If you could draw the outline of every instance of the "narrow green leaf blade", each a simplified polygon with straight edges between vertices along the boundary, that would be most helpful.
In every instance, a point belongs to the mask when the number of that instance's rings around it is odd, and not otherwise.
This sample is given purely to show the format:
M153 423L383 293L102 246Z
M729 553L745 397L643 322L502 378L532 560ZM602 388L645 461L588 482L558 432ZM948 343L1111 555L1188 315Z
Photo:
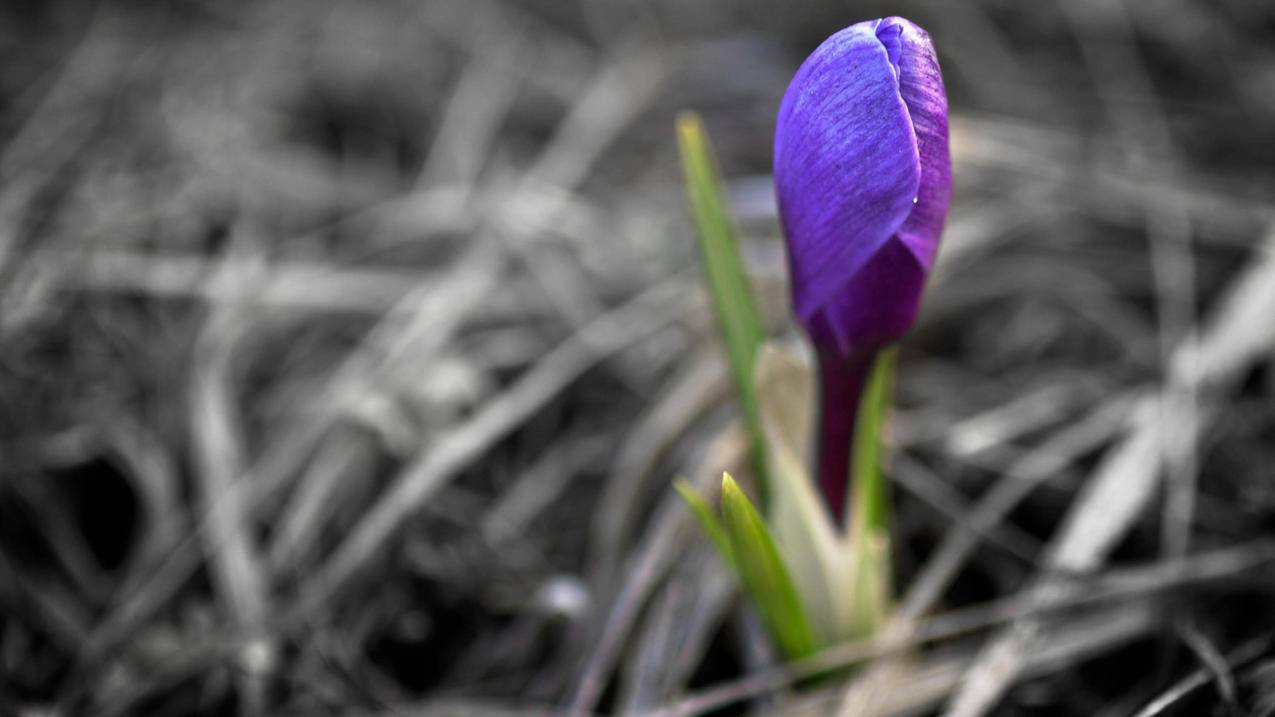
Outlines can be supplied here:
M811 365L773 342L767 342L758 355L755 382L758 392L759 409L766 437L766 454L772 491L766 519L781 556L791 576L817 635L828 640L842 634L845 620L840 609L843 597L835 594L844 577L837 574L846 565L845 546L810 474L806 457L814 429L813 401L815 393L815 379Z
M766 336L738 253L736 234L727 208L711 146L699 116L685 111L677 118L677 136L689 204L696 227L704 262L704 270L743 411L762 503L766 506L770 492L765 473L764 446L753 376L757 354Z
M892 396L897 349L891 348L880 352L874 363L860 403L853 441L852 468L854 499L854 523L867 532L875 535L888 534L890 501L889 488L882 469L882 439Z
M731 544L724 528L709 504L698 494L693 486L683 479L677 479L674 483L674 488L686 503L704 532L716 548L727 565L733 571L737 570Z
M885 620L891 600L890 509L890 490L883 468L883 440L891 402L897 351L891 348L879 353L873 365L859 407L854 437L852 464L854 498L852 532L849 543L851 572L850 622L854 634L866 636L873 634Z
M741 581L782 653L790 660L813 654L818 645L810 621L789 573L781 558L768 528L755 508L729 474L724 474L722 488L722 509L725 532L730 542Z

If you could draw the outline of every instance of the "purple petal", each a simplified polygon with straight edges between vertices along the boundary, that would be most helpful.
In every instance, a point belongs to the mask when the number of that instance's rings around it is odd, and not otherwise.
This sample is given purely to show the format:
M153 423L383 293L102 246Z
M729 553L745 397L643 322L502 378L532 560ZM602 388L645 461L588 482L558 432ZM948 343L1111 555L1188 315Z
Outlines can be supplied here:
M820 412L818 454L818 472L820 489L831 512L839 520L843 518L850 470L853 433L864 379L878 348L897 339L911 326L918 309L926 273L908 247L897 238L891 238L847 284L847 288L821 310L808 326L813 343L819 348L820 368Z
M804 62L786 91L777 122L774 166L779 211L786 235L796 314L819 351L821 390L819 454L820 485L831 511L840 519L844 510L856 411L866 369L879 348L900 338L915 320L927 275L933 263L950 201L951 179L946 97L937 60L929 35L909 21L892 17L853 25L828 39Z
M912 212L922 175L918 145L907 107L900 93L898 73L887 46L877 36L878 21L855 24L829 37L802 64L785 93L777 120L774 169L780 213L787 238L796 314L807 326L829 301L845 290L846 284L898 230ZM897 46L894 60L904 61L907 47Z
M901 237L890 237L860 270L846 280L842 290L816 311L805 326L816 346L834 349L843 355L848 355L859 349L874 348L894 342L907 331L915 320L927 275L926 269Z
M921 176L917 202L907 219L897 233L898 238L909 248L927 273L932 266L945 219L949 209L952 183L946 94L939 65L931 40L925 31L903 18L892 17L882 20L878 30L878 36L897 35L901 48L898 64L900 73L899 91L908 108L919 149Z
M818 485L827 507L838 523L844 520L848 488L850 484L852 441L857 415L858 402L877 352L876 348L845 353L830 351L819 351L819 384L820 416L817 446Z
M796 315L817 343L830 343L842 352L895 341L911 326L926 276L933 263L950 201L951 181L946 98L938 62L929 35L906 19L893 17L856 24L830 37L803 63L786 92L776 127L775 174L780 213L787 238ZM873 260L893 243L889 257ZM912 259L901 258L900 245Z

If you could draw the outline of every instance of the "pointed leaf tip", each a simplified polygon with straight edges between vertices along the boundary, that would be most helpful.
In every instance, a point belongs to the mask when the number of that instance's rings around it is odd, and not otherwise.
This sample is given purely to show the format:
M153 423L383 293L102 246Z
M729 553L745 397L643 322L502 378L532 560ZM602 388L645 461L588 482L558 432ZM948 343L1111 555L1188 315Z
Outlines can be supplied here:
M798 658L812 653L818 647L808 613L797 591L789 570L783 561L769 529L753 505L729 474L723 474L722 503L723 524L734 555L740 579L779 648L787 658Z
M674 488L687 505L703 531L718 551L728 568L733 571L737 570L732 548L721 521L708 503L702 498L691 484L680 478L674 481Z
M760 314L754 302L748 277L738 250L737 234L732 221L709 138L697 114L683 111L676 120L676 132L686 188L687 199L699 241L705 278L733 377L748 434L760 502L764 506L768 504L769 488L766 475L762 433L756 405L756 392L752 379L756 356L765 336Z
M676 126L679 134L685 137L695 137L702 133L702 122L698 114L692 111L684 110L678 113L676 119Z

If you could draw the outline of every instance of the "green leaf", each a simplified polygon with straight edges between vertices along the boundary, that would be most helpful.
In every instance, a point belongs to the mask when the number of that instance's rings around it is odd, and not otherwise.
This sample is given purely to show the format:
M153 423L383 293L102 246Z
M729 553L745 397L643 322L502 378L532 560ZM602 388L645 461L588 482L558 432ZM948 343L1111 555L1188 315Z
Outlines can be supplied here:
M881 464L883 428L888 417L898 350L891 348L880 352L874 363L864 392L861 398L853 440L852 467L854 498L854 523L868 533L875 535L888 534L890 500L889 489Z
M852 639L873 636L885 624L891 603L890 542L886 534L863 532L851 544L852 555L848 599L845 604L848 609L846 637Z
M722 509L725 531L730 543L741 582L751 597L764 623L784 655L791 660L813 654L818 645L808 617L788 571L781 558L769 530L758 512L729 474L724 474L722 486Z
M736 233L727 208L711 146L698 115L685 111L677 118L677 136L689 204L697 230L703 257L705 274L742 407L762 504L767 505L770 491L765 472L766 467L763 438L753 377L757 353L766 335L753 300L737 247Z
M792 577L816 633L827 641L836 640L844 631L846 610L842 609L843 597L836 592L844 579L837 572L844 569L846 549L839 532L817 491L806 462L806 455L812 440L814 377L810 365L774 342L766 342L758 356L755 384L758 390L759 409L766 438L766 454L772 491L767 521L781 556Z
M683 479L677 479L674 483L674 488L686 503L705 533L716 548L724 561L733 572L737 569L731 545L725 530L709 504L698 494L693 486Z
M892 579L890 560L890 498L888 482L882 469L883 436L892 398L897 349L891 348L880 353L874 363L859 407L853 447L852 468L854 496L852 531L849 544L851 568L851 622L854 632L869 636L881 626L889 609Z

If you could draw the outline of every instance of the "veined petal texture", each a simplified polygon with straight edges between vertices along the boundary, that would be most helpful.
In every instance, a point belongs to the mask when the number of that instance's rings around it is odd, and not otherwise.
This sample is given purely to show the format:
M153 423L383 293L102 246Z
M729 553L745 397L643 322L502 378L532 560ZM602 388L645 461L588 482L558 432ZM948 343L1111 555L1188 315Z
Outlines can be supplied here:
M830 37L802 64L784 96L777 121L774 168L778 201L787 243L796 315L820 347L844 353L897 340L913 321L926 275L933 262L950 198L951 179L945 95L937 60L927 33L908 21L894 17L855 24Z
M912 252L927 274L938 251L939 240L950 205L952 180L949 141L948 108L940 67L931 41L927 33L905 19L892 17L882 21L881 27L890 32L897 27L902 50L899 61L901 95L908 108L917 142L921 168L921 179L916 203L907 219L897 233L898 237Z

